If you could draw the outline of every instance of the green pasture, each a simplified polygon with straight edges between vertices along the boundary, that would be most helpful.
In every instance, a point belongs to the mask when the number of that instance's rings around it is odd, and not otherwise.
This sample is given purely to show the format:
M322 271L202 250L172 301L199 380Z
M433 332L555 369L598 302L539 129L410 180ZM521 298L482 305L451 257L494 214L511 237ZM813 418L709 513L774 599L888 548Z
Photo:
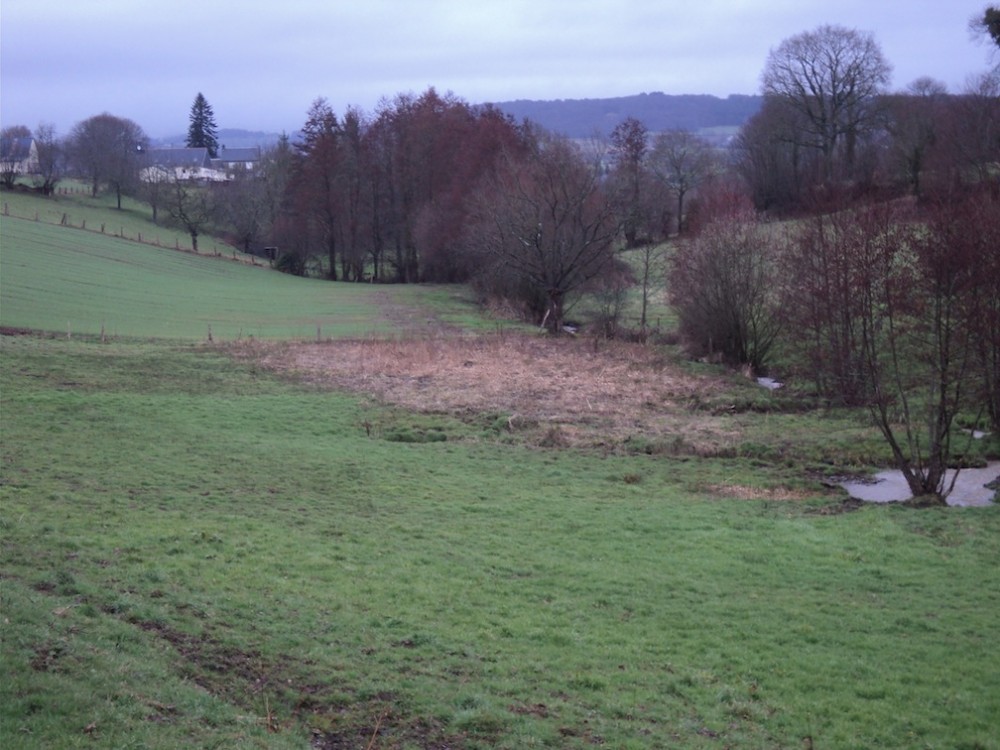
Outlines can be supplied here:
M90 186L79 180L67 180L59 183L55 195L46 198L30 191L18 190L0 192L0 216L21 218L78 229L94 233L125 238L160 246L191 251L190 236L180 227L168 225L165 212L161 212L159 224L152 223L152 210L148 204L128 196L123 196L121 209L117 209L115 196L109 192L101 192L96 196L91 195ZM232 250L220 239L208 235L202 238L200 252L207 254L225 253L232 256Z
M414 324L414 304L422 304L424 316L466 324L489 325L470 304L446 289L339 284L288 276L223 255L219 257L192 254L63 226L7 216L0 218L0 321L3 325L72 335L105 333L114 337L147 337L195 340L201 339L230 340L240 338L325 338L397 332Z
M995 632L1000 605L1000 513L996 508L925 510L876 506L839 514L840 499L816 486L811 500L779 501L729 500L710 489L718 483L784 483L787 469L758 460L683 460L652 456L597 456L499 441L492 422L394 412L349 396L295 386L199 345L128 344L4 335L2 345L3 480L0 493L4 679L0 685L0 730L4 747L211 747L702 748L997 748L1000 678ZM426 436L421 442L398 442L401 434Z

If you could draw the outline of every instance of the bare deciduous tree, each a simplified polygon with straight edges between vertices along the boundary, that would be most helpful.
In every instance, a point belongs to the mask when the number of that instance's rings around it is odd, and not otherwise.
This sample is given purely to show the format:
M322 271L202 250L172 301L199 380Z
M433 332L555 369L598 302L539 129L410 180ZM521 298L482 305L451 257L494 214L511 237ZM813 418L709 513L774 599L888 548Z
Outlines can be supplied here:
M834 179L836 161L841 157L845 176L852 177L859 139L877 124L876 114L881 95L889 81L891 68L871 34L832 25L824 25L814 30L788 38L769 54L762 76L762 90L765 97L778 97L801 116L797 137L800 145L818 150L822 157L825 182Z
M999 182L996 165L1000 160L1000 65L993 69L971 78L965 90L955 101L951 111L950 128L945 137L952 150L951 164L959 179L983 182Z
M192 182L172 177L167 183L165 207L171 219L185 229L190 236L193 250L198 252L198 238L214 219L216 214L216 208L208 188Z
M685 201L690 195L712 172L714 166L710 147L704 140L687 131L676 130L662 133L655 138L650 157L653 172L674 197L676 210L676 230L679 235L685 227Z
M931 155L931 150L941 135L942 113L947 92L944 84L924 76L910 84L904 94L892 96L887 99L887 130L891 138L891 157L913 195L920 195L923 187L922 179Z
M600 188L600 154L587 158L578 147L566 139L541 134L537 147L526 157L507 156L492 179L488 180L478 194L472 211L473 219L469 240L477 250L485 268L509 273L526 296L540 301L540 308L536 309L540 322L556 333L561 330L568 297L588 282L611 268L619 226L612 205Z
M616 126L610 135L612 166L609 176L609 187L619 213L627 248L635 247L650 240L645 236L649 222L644 199L648 181L646 162L648 147L648 130L642 122L632 117L628 117Z
M666 245L661 243L647 243L634 252L639 252L639 264L640 309L639 336L641 341L646 342L649 330L649 306L654 294L658 290L662 292L664 285L666 272L667 254Z
M287 137L283 136L276 145L263 151L259 160L252 169L239 165L231 171L230 179L214 188L220 220L229 226L245 252L252 253L256 251L260 242L270 235L277 217L281 210L292 167L293 154Z
M214 188L220 219L232 230L244 253L252 253L254 246L268 229L269 199L259 162L254 169L248 169L242 164L231 170L230 179Z
M979 271L969 247L952 243L939 217L933 217L926 229L909 234L897 226L876 226L873 232L866 228L862 262L875 272L867 277L873 282L865 287L865 304L861 309L863 359L871 390L870 408L913 494L943 504L951 488L945 481L951 452L952 426L971 384L974 360L973 331L966 313Z
M138 192L139 198L149 204L152 212L152 222L157 225L159 221L159 209L164 205L170 192L172 183L175 178L171 172L164 168L156 166L147 166L142 169L140 185Z
M340 184L339 173L341 158L340 138L341 128L338 118L325 98L317 98L310 107L306 122L302 129L303 141L295 146L299 156L292 185L296 195L296 203L307 234L315 233L318 245L324 247L327 257L327 275L332 280L338 280L337 264L338 236L341 212L340 207Z
M930 203L929 229L923 239L936 254L932 271L946 283L954 285L962 329L968 331L974 352L976 373L967 387L975 412L984 409L994 430L1000 430L1000 196L987 186L978 185L944 197L939 196Z
M797 115L783 100L771 97L765 100L760 110L743 125L734 142L732 151L735 170L745 182L757 209L763 211L787 208L795 204L800 198L803 181L803 174L807 167L804 150L795 137Z
M129 119L103 113L76 124L69 135L68 148L71 164L92 183L92 193L95 197L102 184L107 183L116 193L117 205L120 210L122 194L137 186L140 170L143 166L143 154L148 148L148 139L141 127Z
M793 342L799 347L800 358L820 392L829 402L848 405L866 405L869 395L861 359L861 327L857 313L864 286L859 276L868 270L855 257L856 248L862 244L860 224L851 212L844 210L818 213L802 222L785 256L785 272L789 278L783 311L789 323L787 329Z
M45 195L50 195L54 192L56 185L63 174L65 167L65 151L62 143L56 135L55 126L47 123L41 123L36 127L34 136L38 159L37 171L33 179L35 187Z
M17 178L21 174L24 164L28 160L31 134L30 129L22 125L4 127L0 133L0 181L4 186L9 188L13 186Z

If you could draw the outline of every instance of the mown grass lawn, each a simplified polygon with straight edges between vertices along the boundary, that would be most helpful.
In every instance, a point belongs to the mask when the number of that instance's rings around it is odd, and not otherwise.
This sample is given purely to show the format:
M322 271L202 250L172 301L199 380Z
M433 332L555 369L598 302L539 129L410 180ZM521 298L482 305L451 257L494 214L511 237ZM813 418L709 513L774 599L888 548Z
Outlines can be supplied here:
M999 748L1000 673L994 633L1000 608L1000 513L996 508L925 510L877 506L839 514L839 499L822 494L793 501L732 500L706 489L717 481L766 482L772 469L760 462L595 454L502 442L474 420L388 410L364 399L285 380L201 346L4 336L0 340L3 478L0 493L3 635L0 731L4 747L322 747L919 748ZM402 433L424 435L423 442L396 442ZM368 432L372 422L401 428Z

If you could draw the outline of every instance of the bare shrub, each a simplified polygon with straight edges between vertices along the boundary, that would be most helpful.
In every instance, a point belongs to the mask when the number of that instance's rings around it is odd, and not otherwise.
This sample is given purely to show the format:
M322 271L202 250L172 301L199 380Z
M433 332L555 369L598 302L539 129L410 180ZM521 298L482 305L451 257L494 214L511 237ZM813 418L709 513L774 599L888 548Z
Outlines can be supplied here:
M932 201L929 210L929 230L923 237L921 257L938 295L946 294L954 298L955 333L945 332L953 339L957 336L966 336L972 351L967 389L973 411L985 410L994 430L1000 430L1000 195L988 188L979 188L962 195Z
M865 333L861 314L876 268L874 255L880 242L892 236L892 227L903 221L905 208L899 204L886 204L857 210L842 209L818 214L801 223L785 258L789 278L783 311L791 343L797 348L799 361L803 363L805 375L812 378L821 394L830 402L847 405L862 405L869 402L869 387L863 359L862 337Z
M749 212L720 219L706 226L698 236L681 244L672 261L670 280L670 298L678 313L681 336L694 355L715 356L734 365L748 364L756 371L763 370L780 329L775 278L776 245L769 233Z
M630 291L635 285L635 281L629 269L623 263L614 263L611 271L589 285L598 304L598 310L595 322L597 334L607 339L620 338L626 333L622 329L622 317L627 305Z

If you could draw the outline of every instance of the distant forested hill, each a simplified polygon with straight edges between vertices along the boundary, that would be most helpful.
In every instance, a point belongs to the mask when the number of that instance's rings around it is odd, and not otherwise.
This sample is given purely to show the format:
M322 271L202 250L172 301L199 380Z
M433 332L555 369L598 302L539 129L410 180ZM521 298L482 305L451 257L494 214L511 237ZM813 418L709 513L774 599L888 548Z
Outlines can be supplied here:
M615 98L551 100L518 100L494 103L496 107L512 116L519 122L526 118L555 133L574 138L586 138L599 134L606 137L618 123L630 116L637 118L653 133L671 129L681 129L696 132L701 131L712 140L714 135L703 131L716 130L714 137L722 141L759 110L762 103L762 96L736 94L723 98L710 95L671 95L655 92ZM267 147L276 143L281 134L231 128L220 129L217 135L220 144L228 148ZM154 146L182 146L187 136L179 134L154 140ZM294 141L299 135L291 131L288 136Z
M219 145L228 148L247 148L260 147L265 148L273 145L278 142L281 134L268 132L254 131L236 128L219 129L217 136ZM179 133L166 137L153 139L153 145L159 147L166 147L170 146L181 147L186 143L186 135Z
M643 122L650 131L655 132L671 129L681 129L693 131L711 128L740 126L760 109L762 97L754 95L731 95L725 98L708 95L671 95L655 92L616 98L536 101L532 100L520 100L496 103L497 107L519 121L527 118L554 132L574 138L585 138L596 134L607 135L621 120L631 116Z

